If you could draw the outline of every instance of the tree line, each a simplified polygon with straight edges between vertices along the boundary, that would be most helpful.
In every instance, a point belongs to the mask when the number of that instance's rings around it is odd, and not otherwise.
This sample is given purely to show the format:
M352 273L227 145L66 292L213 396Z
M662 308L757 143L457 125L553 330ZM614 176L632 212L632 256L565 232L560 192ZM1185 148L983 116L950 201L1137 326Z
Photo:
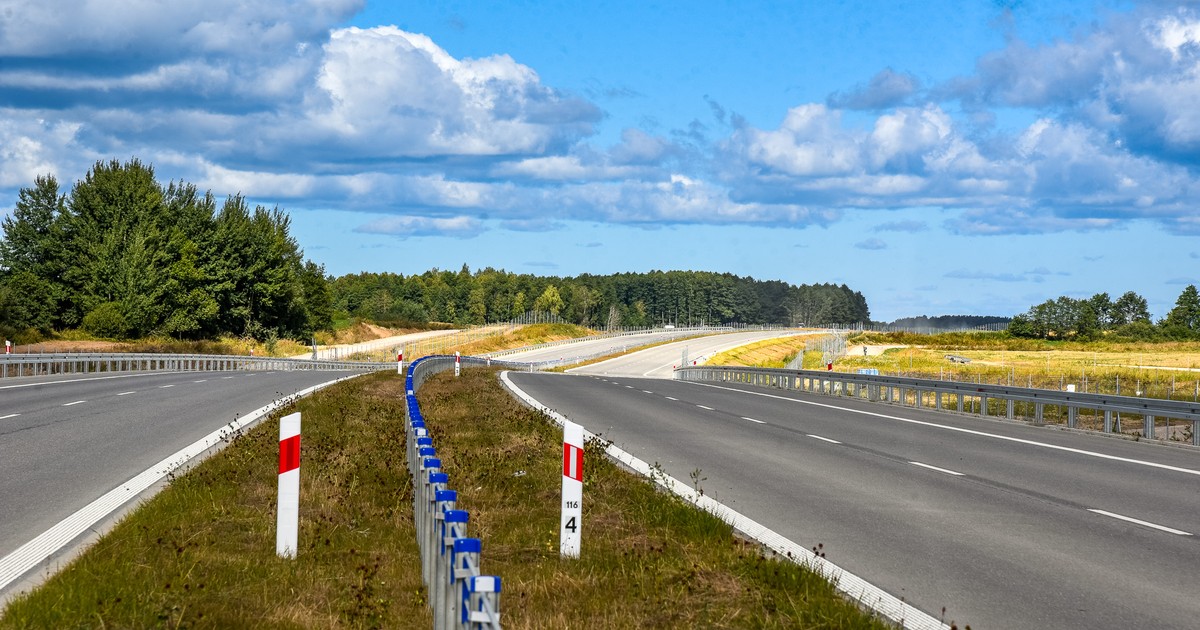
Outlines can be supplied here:
M266 338L274 335L305 338L314 331L331 327L332 298L323 267L307 260L290 233L290 218L280 208L249 207L241 195L228 196L220 205L211 193L200 193L193 184L171 182L164 187L157 181L152 167L135 160L98 162L65 193L54 176L38 176L33 186L21 189L13 212L0 223L0 334L18 338L46 334L55 329L81 328L102 337L123 338L165 335L180 339L211 338L225 334Z
M272 336L307 339L313 332L331 328L334 318L356 317L417 327L433 322L470 325L514 320L529 311L549 312L566 321L596 328L728 323L847 324L870 321L865 297L843 284L798 285L709 272L675 271L546 277L492 269L431 270L413 275L367 272L331 278L320 265L305 259L290 231L290 218L281 208L250 207L240 194L221 200L187 182L158 183L152 166L136 160L98 162L66 191L53 175L38 176L32 186L20 190L13 212L0 222L0 336L28 341L56 330L81 329L104 338L137 338L161 335L179 339L204 339L230 335L267 339Z
M928 316L923 315L915 317L898 318L887 325L896 329L935 330L962 330L990 328L998 325L1002 328L1011 321L1011 317L993 316L959 315Z
M1107 293L1099 293L1089 298L1079 299L1061 296L1031 307L1028 311L1013 318L1007 329L1012 336L1029 338L1093 340L1108 334L1129 340L1179 340L1200 339L1200 296L1194 284L1184 289L1167 315L1157 322L1153 322L1145 298L1130 290L1113 301Z
M414 276L391 273L365 273L345 275L331 281L335 308L349 314L382 322L411 323L434 321L471 325L514 320L529 311L550 312L571 323L596 328L635 327L670 324L685 325L724 323L850 324L869 321L869 309L864 296L842 284L798 285L709 272L675 271L553 277L519 274L488 268L472 272L465 264L458 272L434 269Z

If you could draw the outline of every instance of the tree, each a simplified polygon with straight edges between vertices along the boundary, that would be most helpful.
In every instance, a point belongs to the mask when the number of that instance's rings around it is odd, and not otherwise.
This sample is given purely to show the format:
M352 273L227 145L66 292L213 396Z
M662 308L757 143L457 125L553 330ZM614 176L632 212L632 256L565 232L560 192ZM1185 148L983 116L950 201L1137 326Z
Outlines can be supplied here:
M0 282L0 335L18 337L28 330L34 330L47 335L52 329L54 302L54 292L50 283L31 272L23 270L9 276Z
M1102 330L1108 330L1112 325L1112 319L1114 306L1107 292L1094 294L1087 302L1095 316L1097 326Z
M55 222L64 211L65 197L59 193L57 180L52 176L37 176L33 188L22 188L18 194L18 200L11 215L0 221L5 236L0 242L0 273L14 274L25 271L48 279L54 270L57 240Z
M557 316L565 304L564 303L557 289L554 285L549 285L541 295L534 301L533 307L534 311L547 312Z
M1183 291L1178 298L1174 308L1169 312L1162 325L1165 331L1175 336L1188 337L1200 334L1200 296L1195 285L1189 285Z
M1111 325L1115 327L1137 322L1150 323L1151 319L1146 299L1132 291L1127 291L1114 303L1111 313L1112 320Z

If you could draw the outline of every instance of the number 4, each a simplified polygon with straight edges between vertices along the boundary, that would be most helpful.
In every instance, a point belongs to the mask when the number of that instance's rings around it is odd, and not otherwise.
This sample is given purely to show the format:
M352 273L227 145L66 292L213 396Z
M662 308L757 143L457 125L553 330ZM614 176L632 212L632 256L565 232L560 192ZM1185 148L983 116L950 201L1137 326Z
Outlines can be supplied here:
M569 530L573 533L577 532L578 527L575 516L571 516L568 520L564 526L565 529Z

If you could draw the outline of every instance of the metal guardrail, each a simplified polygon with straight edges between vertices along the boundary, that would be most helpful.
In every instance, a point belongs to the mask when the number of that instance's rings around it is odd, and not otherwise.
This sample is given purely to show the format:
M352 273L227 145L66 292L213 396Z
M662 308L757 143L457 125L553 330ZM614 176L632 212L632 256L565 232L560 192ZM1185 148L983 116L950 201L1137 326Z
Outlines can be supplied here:
M311 370L326 371L363 370L370 371L394 368L395 364L390 362L334 361L249 356L180 354L120 353L56 353L52 354L12 354L0 355L0 378L65 374L80 374L161 371L206 371L273 370L280 371Z
M467 537L468 511L457 509L457 492L449 488L449 476L441 471L441 462L425 424L415 393L428 377L454 367L456 356L429 356L410 363L406 376L406 452L409 470L414 480L414 519L422 563L422 573L434 619L434 630L490 628L499 630L501 579L497 576L484 575L480 573L481 539ZM477 365L492 365L491 360L463 356L462 363ZM494 364L524 365L498 361Z
M1119 421L1122 413L1142 417L1141 439L1157 439L1157 421L1173 419L1191 421L1190 444L1200 447L1200 404L1195 402L1088 393L914 378L825 371L735 367L700 366L681 368L674 373L675 380L740 383L863 399L874 402L910 405L919 408L975 413L985 417L994 415L1014 419L1016 403L1022 403L1033 410L1032 419L1036 424L1044 424L1046 407L1065 408L1068 428L1077 428L1080 411L1093 410L1103 417L1102 432L1107 433L1121 432ZM1167 440L1171 437L1168 421Z

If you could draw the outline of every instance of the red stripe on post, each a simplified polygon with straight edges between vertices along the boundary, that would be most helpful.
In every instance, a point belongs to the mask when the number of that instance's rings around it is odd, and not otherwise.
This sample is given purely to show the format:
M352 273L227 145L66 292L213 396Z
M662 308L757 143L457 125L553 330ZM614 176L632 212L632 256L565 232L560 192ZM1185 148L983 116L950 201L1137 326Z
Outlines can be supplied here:
M563 475L578 481L582 481L583 469L583 450L572 445L564 443L563 470Z
M300 465L300 457L301 435L296 435L280 441L279 474L298 469Z

